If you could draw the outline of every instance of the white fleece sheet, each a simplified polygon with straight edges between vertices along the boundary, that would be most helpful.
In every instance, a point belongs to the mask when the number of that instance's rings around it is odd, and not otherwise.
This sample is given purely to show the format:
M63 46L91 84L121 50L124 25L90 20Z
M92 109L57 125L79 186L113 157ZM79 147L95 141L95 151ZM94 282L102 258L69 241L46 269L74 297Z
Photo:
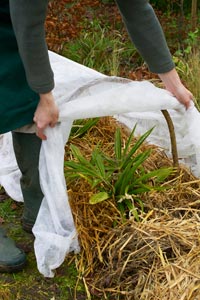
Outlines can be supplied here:
M165 149L167 154L171 156L171 146L168 129L164 118L160 111L166 108L172 117L175 128L178 150L181 161L187 165L196 176L200 176L200 131L196 129L200 127L200 121L199 112L193 107L186 111L180 103L165 90L157 88L152 84L146 81L142 82L134 82L123 78L106 76L93 70L69 60L50 51L50 58L55 77L56 84L54 94L60 110L60 122L55 128L46 130L47 140L42 142L39 167L41 186L44 194L44 198L33 230L35 237L35 252L39 271L46 277L53 277L55 269L60 266L70 251L79 252L78 238L67 196L65 179L63 174L64 152L64 147L68 139L73 121L77 119L106 116L113 116L126 125L131 129L137 121L137 133L140 134L156 125L156 126L148 141ZM12 147L11 134L9 133L0 136L0 183L11 197L17 201L23 201L19 184L20 172L17 167Z

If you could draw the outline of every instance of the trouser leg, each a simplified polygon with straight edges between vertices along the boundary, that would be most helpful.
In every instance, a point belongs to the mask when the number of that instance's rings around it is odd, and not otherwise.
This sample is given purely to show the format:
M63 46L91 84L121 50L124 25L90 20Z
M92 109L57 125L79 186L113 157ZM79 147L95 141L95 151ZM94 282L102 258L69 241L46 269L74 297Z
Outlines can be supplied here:
M41 140L34 134L30 133L12 132L13 140L13 145L16 158L18 165L22 175L20 182L23 196L24 200L24 210L22 218L22 222L23 228L27 231L31 232L33 226L37 217L38 212L43 198L43 194L41 190L39 179L39 156L41 145Z

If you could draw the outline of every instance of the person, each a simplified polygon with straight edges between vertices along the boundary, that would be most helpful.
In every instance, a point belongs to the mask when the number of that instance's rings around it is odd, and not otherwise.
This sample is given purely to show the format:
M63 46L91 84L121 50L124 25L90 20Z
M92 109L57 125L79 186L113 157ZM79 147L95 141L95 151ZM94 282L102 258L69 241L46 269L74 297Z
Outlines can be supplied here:
M24 210L22 218L22 225L25 230L31 231L37 216L43 195L40 186L39 179L38 164L41 141L46 139L45 130L48 126L54 127L58 120L59 113L53 95L54 81L53 74L49 60L48 51L45 39L45 31L44 27L48 4L48 0L0 0L0 61L1 65L0 74L0 108L0 133L12 131L14 149L18 165L22 173L21 185L24 201ZM167 89L188 109L192 100L192 94L182 83L177 73L169 50L160 24L152 7L147 0L116 0L119 9L126 27L133 42L153 73L157 73ZM21 270L26 262L25 255L6 234L1 228L0 231L0 272Z

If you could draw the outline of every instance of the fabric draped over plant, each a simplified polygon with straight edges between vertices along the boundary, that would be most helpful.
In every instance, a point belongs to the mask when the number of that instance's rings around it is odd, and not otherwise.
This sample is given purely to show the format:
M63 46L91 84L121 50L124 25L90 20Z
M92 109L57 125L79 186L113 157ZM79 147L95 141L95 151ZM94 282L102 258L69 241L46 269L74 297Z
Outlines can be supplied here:
M46 277L54 277L53 270L60 266L68 253L72 251L79 252L78 239L66 191L66 185L63 172L64 154L64 147L68 139L73 121L79 119L106 116L114 116L131 128L137 123L137 133L140 134L156 125L148 141L165 148L166 152L170 155L171 149L167 125L160 111L166 109L170 111L175 127L178 151L183 162L188 164L196 175L200 177L200 134L197 129L200 125L200 119L199 114L193 106L186 112L183 106L165 90L157 88L149 82L135 82L122 78L106 76L93 70L69 60L54 53L50 52L50 58L55 77L56 86L54 92L60 111L60 122L55 128L46 130L47 140L42 142L39 167L41 186L44 194L44 198L33 230L35 237L35 251L39 271ZM0 159L1 163L0 174L0 183L11 197L18 201L23 201L19 185L20 172L17 167L12 148L11 133L0 136Z

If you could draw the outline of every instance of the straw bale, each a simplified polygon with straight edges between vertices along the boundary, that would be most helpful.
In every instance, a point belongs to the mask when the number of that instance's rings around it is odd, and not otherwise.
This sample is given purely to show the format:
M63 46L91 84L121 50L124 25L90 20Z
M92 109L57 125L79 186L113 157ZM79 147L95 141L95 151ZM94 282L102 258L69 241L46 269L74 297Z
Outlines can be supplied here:
M90 205L88 200L92 192L90 186L82 179L68 185L70 201L82 249L81 254L76 257L78 270L83 279L88 294L95 295L96 299L159 300L200 300L200 215L199 211L200 199L200 181L192 175L186 167L180 166L180 169L175 172L164 185L170 187L164 191L155 191L142 195L142 199L145 209L141 217L141 222L137 222L132 218L123 223L116 207L114 199L94 205ZM90 156L91 152L100 140L104 151L111 155L113 150L113 138L116 127L121 126L123 139L126 140L128 133L127 129L119 124L112 118L102 118L98 124L84 138L73 141L84 153L86 157ZM162 166L172 166L172 162L161 149L152 145L152 155L145 164L146 170L153 170ZM141 152L151 146L146 144L142 146Z

